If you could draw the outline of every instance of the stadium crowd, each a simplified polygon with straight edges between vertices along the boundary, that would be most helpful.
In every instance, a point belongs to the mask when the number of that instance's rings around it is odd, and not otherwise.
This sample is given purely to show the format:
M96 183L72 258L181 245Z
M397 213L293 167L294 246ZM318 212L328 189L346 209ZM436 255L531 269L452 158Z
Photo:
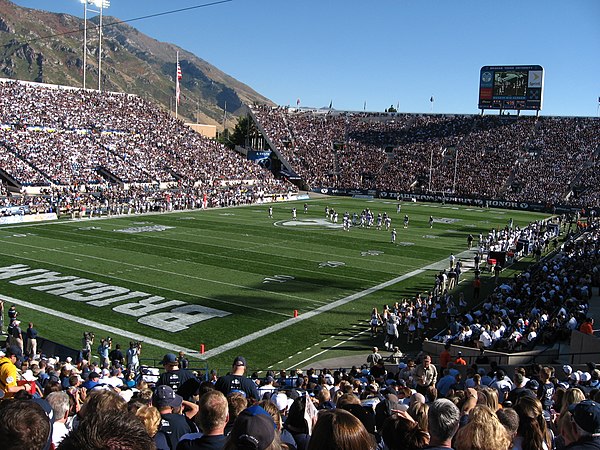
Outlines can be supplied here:
M105 190L107 184L120 185L124 183L167 184L186 190L183 197L192 197L203 191L231 190L226 185L234 184L248 190L270 194L285 194L295 189L287 182L275 179L273 174L214 141L204 138L149 102L136 96L88 91L15 82L0 82L0 167L5 175L21 185L56 186L68 188L75 186L87 186L87 190ZM229 193L217 196L215 203L229 202L228 198L238 195Z
M311 187L355 188L410 192L450 192L466 196L580 206L597 205L600 189L597 182L598 140L600 121L596 118L540 118L508 116L469 116L347 113L334 111L311 111L256 105L251 108L255 118L274 145Z
M266 372L265 376L249 375L246 359L238 355L226 375L194 373L184 353L164 355L162 373L140 366L142 343L131 341L127 350L108 337L96 342L93 333L84 333L79 358L62 360L42 354L37 347L38 333L33 324L22 330L20 313L14 305L6 310L0 301L2 324L6 313L8 323L6 347L0 360L0 440L5 448L112 449L130 448L187 449L294 449L303 450L348 449L409 449L426 448L544 450L600 448L600 370L594 361L576 368L565 364L543 366L535 363L508 371L485 354L485 349L511 349L510 343L535 342L535 332L544 342L555 333L563 336L575 329L593 334L593 322L586 313L593 286L600 287L600 229L595 222L579 234L574 235L551 257L499 287L477 307L458 314L462 304L444 311L451 328L437 366L426 352L407 358L398 348L398 337L387 326L416 311L427 316L428 306L443 302L422 298L373 311L375 334L382 325L390 355L385 359L375 347L364 366L349 369ZM544 224L534 223L516 233L539 243L548 238ZM482 351L475 363L469 366L452 344L479 346ZM510 226L480 239L482 246L490 248L512 235ZM450 257L450 265L456 267L458 260Z
M0 356L0 446L9 449L237 449L280 450L470 449L519 450L600 449L600 370L593 361L580 371L568 365L518 367L512 374L485 358L485 349L517 349L560 338L574 329L594 332L587 311L592 286L600 286L600 229L592 223L578 239L568 240L558 254L500 286L477 307L468 309L463 297L455 304L450 291L460 276L460 260L450 259L451 277L440 275L432 292L372 311L372 332L384 328L386 348L392 352L386 362L375 347L366 366L347 370L267 373L248 377L245 357L237 356L226 375L193 373L186 355L165 354L160 375L140 366L141 343L131 342L127 351L107 337L96 342L93 334L84 332L80 357L61 359L42 354L37 347L38 333L32 322L24 330L16 306L9 307L6 347ZM4 173L18 182L44 185L41 196L4 197L5 206L26 205L38 211L67 211L74 215L119 214L238 204L259 200L265 194L289 189L266 172L215 143L197 136L139 97L40 87L18 83L0 83L0 156ZM581 199L596 199L600 188L582 177L594 165L599 122L589 119L552 119L387 115L290 113L285 109L258 107L253 112L271 139L301 176L314 185L408 190L427 185L432 167L432 190L448 190L456 178L456 191L465 195L526 198L551 203L563 201L577 182L583 186ZM409 342L423 338L429 321L445 314L450 324L438 367L423 353L416 358L404 358L398 347L399 330L405 329ZM480 238L480 248L510 250L516 239L527 238L538 246L549 245L548 227L535 223L523 230L510 227ZM481 347L482 358L468 369L460 353L451 354L453 343ZM107 183L99 168L120 180L148 183L125 189ZM176 183L170 190L158 189L158 182ZM539 175L524 171L539 164ZM0 300L1 322L4 326L4 302ZM561 168L550 164L554 156Z

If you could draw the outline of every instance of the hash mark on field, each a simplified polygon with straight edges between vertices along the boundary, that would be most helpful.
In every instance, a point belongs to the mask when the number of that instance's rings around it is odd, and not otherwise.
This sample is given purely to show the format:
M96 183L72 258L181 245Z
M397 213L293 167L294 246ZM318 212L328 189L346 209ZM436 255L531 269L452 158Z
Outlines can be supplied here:
M330 348L322 350L322 351L315 354L306 359L299 362L294 365L294 367L299 367L300 365L305 363L321 355L350 341L364 333L365 333L370 330L366 329L352 336L347 339L336 344ZM286 371L291 369L293 367L288 367L290 368L285 369Z

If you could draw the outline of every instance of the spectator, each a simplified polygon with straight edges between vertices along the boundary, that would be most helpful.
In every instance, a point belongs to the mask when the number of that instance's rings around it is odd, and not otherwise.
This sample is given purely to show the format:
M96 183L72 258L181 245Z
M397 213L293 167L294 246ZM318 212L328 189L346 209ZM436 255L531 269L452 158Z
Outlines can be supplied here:
M5 401L0 404L0 440L3 449L10 450L19 450L23 449L40 450L48 448L51 441L51 434L52 430L49 418L43 408L39 404L29 400L14 400L12 401Z
M429 444L429 434L418 426L417 422L408 417L404 414L395 414L386 420L381 431L382 438L387 449L392 450L400 450L423 449Z
M228 403L226 398L220 391L214 390L205 394L200 398L199 405L199 412L197 416L197 423L203 434L201 438L180 441L177 446L177 450L206 450L219 449L224 446L226 438L224 433L225 427L228 421Z
M68 395L64 392L51 392L46 398L52 409L53 414L52 433L52 443L56 449L64 437L69 431L66 425L66 423L69 417L69 411L70 407Z
M166 435L162 432L159 431L161 424L161 417L160 413L156 407L147 405L142 405L135 411L135 415L141 420L149 435L153 440L154 444L158 450L169 450L170 448Z
M337 410L323 411L319 415L309 442L308 450L328 450L332 449L343 450L373 450L377 448L375 440L372 435L368 433L366 429L360 420L350 413L342 409L335 409Z
M572 442L567 442L567 449L574 450L595 449L600 448L600 404L591 400L585 400L577 404L573 405L568 409L573 419L571 423L572 429L571 434L573 438Z
M224 447L225 450L239 450L251 448L258 450L280 450L281 448L272 418L264 409L256 405L245 410L239 415L229 436Z
M495 411L484 405L478 405L470 412L468 423L463 427L459 429L455 436L454 443L455 450L485 450L489 449L500 450L508 450L511 445L511 440L507 432L496 415Z
M22 351L17 346L11 345L5 350L5 356L0 358L0 386L5 398L11 398L18 392L26 389L26 385L19 386L17 382L17 369L16 364Z
M452 448L452 440L459 427L460 416L460 412L456 406L450 400L444 399L438 399L431 404L428 415L428 428L430 436L430 442L428 448L438 450Z
M529 397L525 396L520 399L514 407L519 417L519 426L517 434L514 440L514 448L524 450L549 450L553 448L549 431L543 413L542 403L536 398Z
M175 393L173 389L167 385L162 385L157 387L153 397L153 404L159 411L161 416L162 424L160 431L165 434L171 450L175 450L180 439L183 435L191 432L191 429L185 417L180 412L183 405L183 398Z
M246 368L246 361L244 357L239 356L234 359L232 366L232 372L219 378L215 384L215 388L227 396L230 392L240 392L244 393L246 397L258 400L259 396L256 384L251 380L244 376Z
M437 381L437 371L435 367L431 362L431 355L425 355L421 364L417 366L415 373L416 380L416 391L424 395L428 394L427 393L427 388L431 386L435 386Z
M133 450L152 450L156 449L152 439L141 421L130 412L107 411L100 413L92 413L82 420L78 427L69 433L63 440L58 448L60 450L78 450L82 449L95 450L119 450L127 448Z
M181 369L178 365L178 360L175 354L169 353L163 357L162 364L165 370L159 377L156 386L166 385L171 387L175 391L179 393L187 400L197 391L200 384L196 377L189 371L185 369Z

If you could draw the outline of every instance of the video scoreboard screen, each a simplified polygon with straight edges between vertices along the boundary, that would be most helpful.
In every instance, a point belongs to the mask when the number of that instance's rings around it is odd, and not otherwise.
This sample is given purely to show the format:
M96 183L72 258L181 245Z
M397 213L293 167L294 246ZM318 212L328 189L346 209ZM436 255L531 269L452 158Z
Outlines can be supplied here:
M542 67L538 65L530 66L483 66L480 72L479 109L535 110L542 110L544 72Z

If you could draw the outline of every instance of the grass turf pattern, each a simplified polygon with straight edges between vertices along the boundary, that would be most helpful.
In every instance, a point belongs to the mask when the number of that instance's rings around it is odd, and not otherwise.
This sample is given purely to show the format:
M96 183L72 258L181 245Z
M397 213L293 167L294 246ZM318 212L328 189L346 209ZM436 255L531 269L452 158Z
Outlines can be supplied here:
M518 227L545 216L528 212L480 209L435 204L403 203L401 213L396 213L396 202L343 198L323 198L308 201L308 214L303 213L303 202L273 203L273 219L267 216L268 205L133 216L121 216L98 220L79 220L0 228L0 267L18 264L59 272L61 276L73 276L179 301L213 308L228 314L199 322L180 332L170 332L138 322L138 318L116 312L113 308L127 301L99 307L11 283L9 279L0 280L0 292L4 295L186 348L198 349L202 342L206 349L216 351L208 360L211 366L227 368L236 353L245 355L251 369L287 368L336 345L327 357L363 350L373 344L367 334L346 343L347 339L364 330L371 310L430 289L437 270L429 270L315 316L222 352L217 350L230 342L293 319L294 309L300 316L361 291L417 270L466 250L469 232L477 239L479 233L506 226L511 217ZM19 307L23 321L33 321L42 336L79 349L81 333L91 327ZM344 211L359 213L369 207L375 214L387 212L397 233L396 244L392 244L390 231L352 227L348 233L340 228ZM339 212L339 228L328 227L324 221L326 206ZM145 346L143 356L159 358L166 350L153 346ZM126 349L129 338L111 336ZM411 217L408 229L402 226L404 213ZM99 326L95 331L98 339L107 333ZM292 207L298 208L297 221L292 221ZM435 220L433 228L428 227L430 214ZM137 233L117 230L154 230ZM169 312L172 306L156 312Z

